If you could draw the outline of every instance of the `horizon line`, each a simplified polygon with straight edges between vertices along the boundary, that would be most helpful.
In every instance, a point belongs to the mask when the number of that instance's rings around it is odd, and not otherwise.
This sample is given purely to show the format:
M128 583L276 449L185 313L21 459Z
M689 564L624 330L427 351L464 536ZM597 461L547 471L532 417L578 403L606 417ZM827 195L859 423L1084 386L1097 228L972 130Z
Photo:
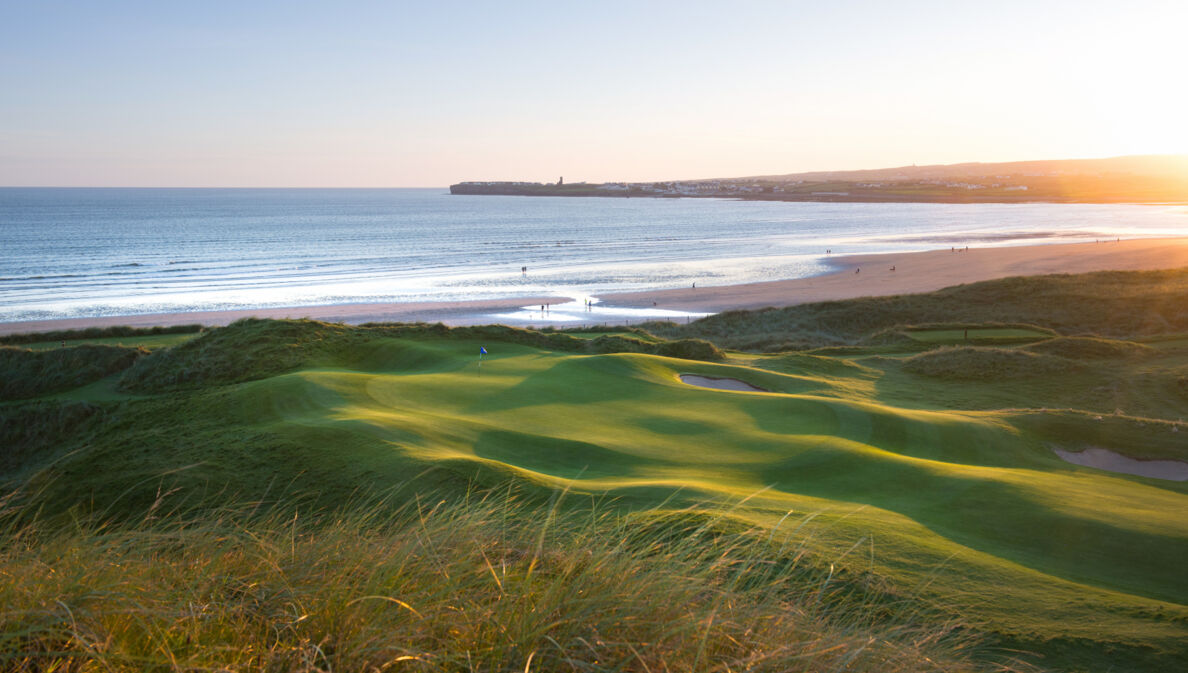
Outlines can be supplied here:
M753 173L730 177L671 178L648 180L611 180L615 182L635 183L751 179L769 177L778 177L818 173L838 173L921 168L951 167L981 165L1050 162L1103 161L1123 159L1178 158L1188 159L1188 153L1165 153L1127 154L1102 157L1083 157L1048 159L1021 159L1005 161L985 161L975 160L950 163L906 164L868 168L815 169L783 173ZM244 185L234 186L208 185L0 185L0 189L359 189L448 189L450 185L408 186L322 186ZM463 180L460 182L513 182L525 180Z

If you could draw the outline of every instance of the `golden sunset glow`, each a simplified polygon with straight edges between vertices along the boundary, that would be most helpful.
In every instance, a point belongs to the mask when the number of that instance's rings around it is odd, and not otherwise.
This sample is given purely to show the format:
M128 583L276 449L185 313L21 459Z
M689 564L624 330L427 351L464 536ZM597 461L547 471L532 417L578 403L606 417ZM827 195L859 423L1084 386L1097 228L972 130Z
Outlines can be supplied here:
M587 181L682 179L928 164L1188 153L1185 6L1184 2L839 3L755 2L730 7L688 2L574 6L523 2L496 9L480 3L450 9L354 2L347 11L269 11L262 5L215 3L201 6L84 6L64 15L30 4L12 8L0 29L1 85L9 94L0 103L0 184L440 186L464 179L549 180L560 174Z

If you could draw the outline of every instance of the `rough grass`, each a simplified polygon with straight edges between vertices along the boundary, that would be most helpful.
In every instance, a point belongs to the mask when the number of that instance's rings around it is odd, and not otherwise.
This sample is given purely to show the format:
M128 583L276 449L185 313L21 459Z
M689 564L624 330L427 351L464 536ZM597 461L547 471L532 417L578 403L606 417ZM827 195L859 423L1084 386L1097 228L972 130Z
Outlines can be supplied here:
M1052 355L1075 360L1108 360L1134 358L1152 354L1156 351L1149 346L1131 341L1086 337L1061 337L1026 346L1026 350L1036 353Z
M152 392L232 383L257 379L290 371L302 365L318 365L341 353L350 346L352 331L345 326L306 320L280 320L274 321L247 319L236 322L233 329L217 329L173 348L157 351L124 374L119 385L126 390Z
M1061 358L1019 350L985 347L946 347L912 356L904 361L904 370L914 374L941 379L968 381L988 381L1046 376L1068 371L1074 364Z
M131 338L151 336L197 333L205 328L197 323L188 325L160 326L141 328L126 326L97 327L71 330L59 330L43 332L13 334L0 336L0 344L26 344L50 341L66 341L120 338Z
M348 509L314 519L294 512L252 515L250 508L226 509L199 519L177 518L152 509L140 524L114 526L21 524L11 514L0 543L0 605L0 656L6 671L86 670L483 671L860 671L879 672L1021 670L1005 665L971 662L974 642L952 623L934 621L876 590L807 567L796 535L746 528L733 531L702 515L670 517L660 510L629 515L596 508L568 514L524 504L509 497L422 501L401 509Z
M724 356L714 345L701 339L658 340L606 334L591 339L581 338L561 332L527 330L501 326L472 326L451 328L441 324L369 324L357 327L307 320L268 320L246 319L235 322L232 329L217 329L173 348L157 351L126 373L119 382L122 389L139 392L160 392L256 380L292 371L300 367L351 366L357 359L359 350L378 337L465 340L526 345L566 352L595 353L646 353L708 361L721 360Z
M1023 323L1067 335L1095 334L1100 336L1128 338L1188 331L1188 306L1182 299L1188 291L1188 269L1161 271L1123 271L1006 278L952 287L931 293L813 303L781 308L725 312L687 324L653 323L646 325L650 332L669 338L690 337L704 338L723 348L760 351L772 351L858 344L865 336L900 326L935 324Z
M1136 457L1184 458L1185 402L1176 380L1188 371L1188 339L1161 339L1148 357L1077 362L1021 350L1022 357L1055 360L1067 365L1053 375L971 380L922 377L906 371L904 358L871 357L871 349L849 348L846 357L731 355L724 364L678 360L642 352L594 353L592 341L559 332L422 325L330 326L299 322L233 324L215 343L248 355L274 353L291 370L230 385L201 384L165 395L93 401L97 414L75 418L62 402L0 406L4 431L18 424L21 448L0 476L5 492L21 479L43 497L30 501L46 515L99 513L108 520L128 522L165 492L180 489L169 501L184 502L194 528L239 496L314 511L332 511L362 486L440 485L433 474L448 474L446 493L464 493L466 484L515 483L542 498L562 488L615 495L620 515L632 508L751 498L734 515L764 529L796 525L819 512L831 526L810 545L815 554L838 561L838 574L866 571L904 592L952 609L1003 646L1036 653L1053 667L1075 671L1168 670L1184 658L1187 583L1179 567L1188 550L1183 512L1187 486L1069 466L1050 452L1052 441L1085 442ZM679 373L741 378L775 391L765 394L705 390L679 383ZM682 538L668 527L651 538L659 550ZM203 355L250 367L257 363L212 350ZM630 332L605 347L644 348ZM490 350L480 370L476 355L483 343ZM284 339L260 338L274 328Z
M926 325L912 326L906 328L908 336L921 341L937 343L964 341L968 340L981 342L986 345L994 345L998 343L1016 343L1049 338L1057 335L1054 331L1032 325L1018 324L965 324Z
M1140 460L1176 460L1185 461L1188 457L1185 447L1188 442L1188 422L1132 416L1122 413L1100 414L1064 409L1039 412L1014 412L1011 416L1012 423L1046 440L1050 445L1079 451L1091 447L1108 448Z
M60 403L48 402L34 402L29 404L0 406L0 465L0 474L9 477L29 465L45 465L51 454L69 444L68 439L76 436L80 427L95 416L103 414L101 407L83 402Z
M132 366L134 362L149 352L145 349L103 345L81 345L72 347L41 351L4 346L0 347L0 400L24 399L78 387L98 380Z

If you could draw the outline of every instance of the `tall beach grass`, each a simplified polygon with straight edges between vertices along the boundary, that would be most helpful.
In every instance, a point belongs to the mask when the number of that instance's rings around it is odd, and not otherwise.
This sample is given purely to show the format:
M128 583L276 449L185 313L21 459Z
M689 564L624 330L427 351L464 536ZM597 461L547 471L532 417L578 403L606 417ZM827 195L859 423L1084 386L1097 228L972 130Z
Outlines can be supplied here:
M39 522L11 506L4 511L0 549L0 668L13 671L248 670L307 671L868 671L874 672L1007 670L969 657L974 642L952 623L939 622L861 582L839 580L831 567L817 568L803 559L801 531L760 530L728 524L718 516L689 511L626 512L616 507L547 508L509 494L449 500L415 499L400 507L361 506L314 518L281 506L262 514L245 505L196 516L148 513L137 523L107 524L95 521Z

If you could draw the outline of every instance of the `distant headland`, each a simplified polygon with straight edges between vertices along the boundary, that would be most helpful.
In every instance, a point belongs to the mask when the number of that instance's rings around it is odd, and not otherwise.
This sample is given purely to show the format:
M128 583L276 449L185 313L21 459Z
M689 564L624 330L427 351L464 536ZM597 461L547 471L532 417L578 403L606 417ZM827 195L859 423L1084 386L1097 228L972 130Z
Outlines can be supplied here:
M762 176L651 182L565 183L562 177L556 183L483 181L463 182L449 186L451 194L478 195L638 197L667 198L727 198L757 200L833 202L1013 203L1018 202L1086 203L1188 203L1188 155L1153 155L1094 159L1056 160L997 163L971 163L864 170L819 172Z

